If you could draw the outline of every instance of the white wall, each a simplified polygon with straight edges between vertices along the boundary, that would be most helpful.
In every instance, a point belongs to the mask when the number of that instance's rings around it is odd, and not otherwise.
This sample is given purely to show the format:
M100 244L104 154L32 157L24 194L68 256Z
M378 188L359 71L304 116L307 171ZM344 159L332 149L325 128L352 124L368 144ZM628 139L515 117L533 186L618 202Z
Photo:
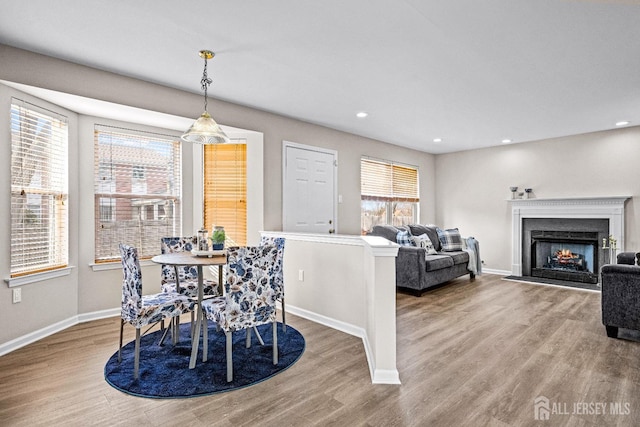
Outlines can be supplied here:
M481 255L487 269L511 271L511 223L510 186L518 186L521 192L525 187L533 189L534 198L550 198L608 196L633 196L626 204L625 236L626 250L640 251L640 173L640 126L614 130L490 148L439 155L436 158L436 189L437 223L446 227L459 227L464 235L471 235L479 239Z

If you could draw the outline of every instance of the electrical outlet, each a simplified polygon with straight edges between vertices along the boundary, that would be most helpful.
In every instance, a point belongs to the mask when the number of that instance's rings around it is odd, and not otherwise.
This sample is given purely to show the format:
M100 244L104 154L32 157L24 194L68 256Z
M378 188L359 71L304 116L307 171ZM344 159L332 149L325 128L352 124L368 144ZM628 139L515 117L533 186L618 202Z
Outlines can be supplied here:
M304 281L304 270L300 269L299 272L298 277L299 281Z
M21 288L14 288L12 291L13 303L20 303L21 301Z

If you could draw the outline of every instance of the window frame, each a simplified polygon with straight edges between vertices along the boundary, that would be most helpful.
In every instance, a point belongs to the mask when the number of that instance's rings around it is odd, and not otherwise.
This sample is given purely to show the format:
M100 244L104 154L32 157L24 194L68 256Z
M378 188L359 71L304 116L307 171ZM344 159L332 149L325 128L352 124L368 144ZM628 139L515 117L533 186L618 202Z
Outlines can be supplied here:
M69 118L64 114L12 96L10 106L11 160L10 168L11 182L10 245L11 249L10 266L10 277L7 281L11 287L68 274L69 268L69 163ZM33 238L33 231L26 236L23 231L29 228L18 224L20 205L27 207L29 196L40 209L35 218L45 222L37 243L29 243ZM18 182L25 177L25 170L30 172L29 182Z
M419 190L419 167L402 163L363 156L360 163L361 193L361 233L366 234L376 225L392 225L397 226L395 219L400 217L396 216L397 204L402 203L411 204L412 214L408 223L418 223L420 205ZM370 228L365 227L365 203L378 203L381 212L384 206L383 222L370 224ZM407 182L407 175L415 175L415 182ZM367 176L376 176L367 181ZM369 189L364 189L369 183ZM398 180L394 177L398 175Z
M160 253L160 237L182 235L182 148L179 136L137 129L134 124L127 123L127 127L94 123L94 205L96 211L94 215L94 265L112 263L120 260L117 243L121 241L137 246L142 261ZM158 192L158 188L154 186L154 177L165 176L162 168L149 165L152 155L168 157L166 163L158 163L167 168L166 188L164 192ZM124 160L113 157L113 151L117 145L134 151ZM113 206L111 216L102 218L102 205L106 206L108 202ZM101 142L111 153L111 158L101 158L99 150ZM164 214L159 218L159 204L164 204ZM100 141L100 137L112 138L112 142Z

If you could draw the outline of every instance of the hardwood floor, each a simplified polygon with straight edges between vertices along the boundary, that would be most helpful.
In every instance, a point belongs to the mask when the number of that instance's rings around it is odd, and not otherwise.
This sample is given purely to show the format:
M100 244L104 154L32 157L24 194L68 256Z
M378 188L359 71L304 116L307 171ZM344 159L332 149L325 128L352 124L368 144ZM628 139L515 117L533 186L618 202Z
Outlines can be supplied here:
M519 426L523 425L640 426L640 341L607 338L601 318L599 293L506 281L495 275L484 275L471 282L465 277L418 297L397 294L398 367L402 385L372 385L361 340L289 314L288 321L306 337L307 350L292 368L269 380L252 387L218 395L191 399L159 400L132 397L115 390L104 381L103 369L107 359L117 350L118 318L82 323L0 358L0 426L64 425L215 426L259 425L290 426L326 425L357 426ZM550 400L551 420L544 422L534 420L534 398L544 396ZM606 415L583 413L594 410L596 403L606 403ZM618 405L624 414L610 414L612 402ZM133 339L132 328L127 328L127 339Z

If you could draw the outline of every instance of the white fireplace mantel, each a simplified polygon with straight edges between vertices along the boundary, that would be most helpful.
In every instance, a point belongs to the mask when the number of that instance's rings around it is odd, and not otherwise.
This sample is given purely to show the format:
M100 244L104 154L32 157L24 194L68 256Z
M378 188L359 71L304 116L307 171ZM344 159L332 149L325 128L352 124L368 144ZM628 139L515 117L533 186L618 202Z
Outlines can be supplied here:
M617 196L615 197L595 197L551 199L515 199L509 200L512 207L512 274L518 276L522 276L522 219L527 218L575 218L608 219L610 235L617 240L618 251L624 251L624 216L625 202L632 197L626 196Z

